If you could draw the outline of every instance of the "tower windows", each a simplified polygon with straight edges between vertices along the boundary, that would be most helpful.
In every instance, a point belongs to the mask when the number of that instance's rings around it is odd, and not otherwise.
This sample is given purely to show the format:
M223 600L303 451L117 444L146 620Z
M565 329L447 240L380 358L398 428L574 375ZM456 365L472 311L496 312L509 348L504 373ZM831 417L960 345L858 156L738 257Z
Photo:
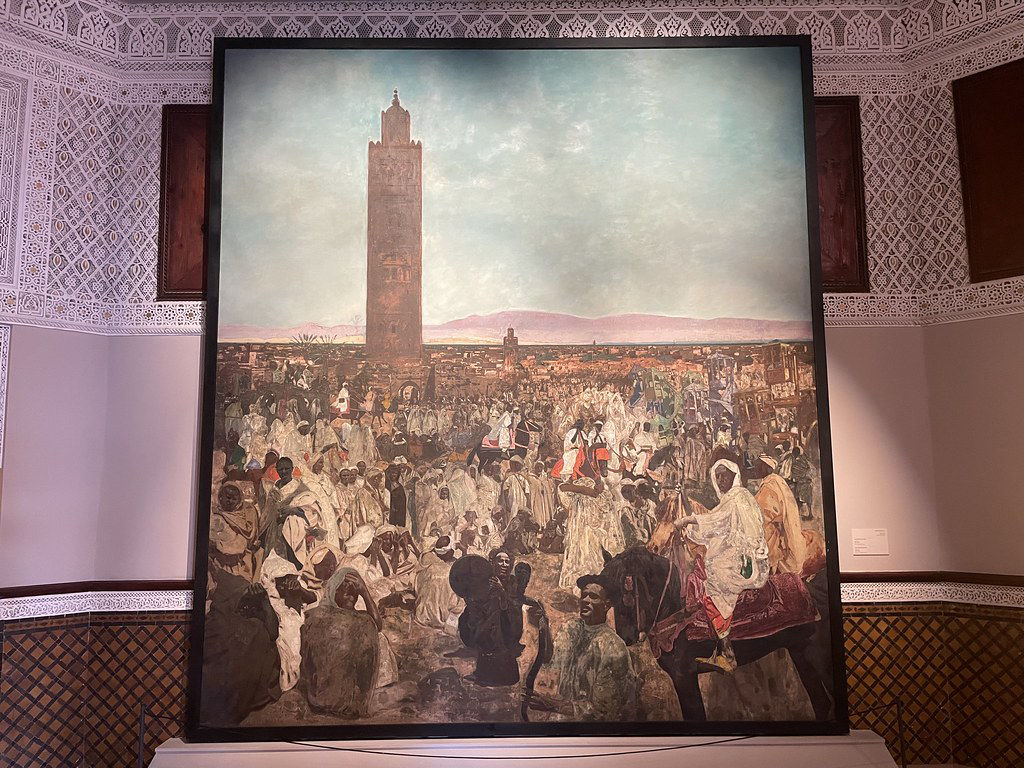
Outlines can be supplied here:
M394 266L386 264L382 266L382 278L384 283L411 283L411 268L403 266Z

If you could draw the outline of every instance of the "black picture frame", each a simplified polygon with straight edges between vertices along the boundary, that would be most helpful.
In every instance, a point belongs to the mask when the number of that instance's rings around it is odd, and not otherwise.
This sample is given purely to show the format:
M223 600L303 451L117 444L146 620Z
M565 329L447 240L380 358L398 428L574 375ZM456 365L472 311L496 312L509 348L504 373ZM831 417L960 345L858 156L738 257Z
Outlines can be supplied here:
M829 414L821 275L815 151L815 122L810 37L806 35L717 37L564 39L407 39L215 38L214 43L207 210L206 319L201 400L201 438L199 446L193 613L191 633L186 739L198 742L269 741L301 741L548 736L679 736L758 735L779 736L842 735L849 732L849 723ZM831 720L787 721L452 723L410 724L370 724L233 728L201 726L200 713L214 433L220 255L223 109L225 52L234 49L398 49L673 48L778 47L797 47L801 62L812 338L825 535L834 714Z

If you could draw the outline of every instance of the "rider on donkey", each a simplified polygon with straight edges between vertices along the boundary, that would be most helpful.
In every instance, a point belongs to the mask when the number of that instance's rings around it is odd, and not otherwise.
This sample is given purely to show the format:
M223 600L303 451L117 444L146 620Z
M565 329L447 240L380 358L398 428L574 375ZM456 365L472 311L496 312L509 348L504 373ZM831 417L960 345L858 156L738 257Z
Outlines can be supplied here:
M736 602L743 590L763 587L769 576L768 548L764 537L763 516L755 498L741 483L738 457L718 458L710 470L711 479L720 503L705 515L688 514L676 520L675 525L691 541L706 547L703 563L703 580L698 567L695 573L699 580L698 594L719 640L712 657L697 660L730 674L736 667L736 659L729 637Z

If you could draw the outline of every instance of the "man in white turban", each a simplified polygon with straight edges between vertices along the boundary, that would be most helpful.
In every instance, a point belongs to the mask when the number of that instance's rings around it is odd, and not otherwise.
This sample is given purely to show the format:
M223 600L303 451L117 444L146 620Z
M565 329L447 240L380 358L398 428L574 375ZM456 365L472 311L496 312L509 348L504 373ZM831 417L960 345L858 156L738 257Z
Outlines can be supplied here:
M684 516L675 522L676 528L685 529L685 536L695 543L705 546L704 564L705 576L699 592L709 620L718 637L718 644L713 655L699 661L731 673L736 669L736 659L729 638L733 614L737 600L744 590L761 588L766 583L769 575L768 547L765 540L762 513L755 498L741 483L738 458L719 458L710 469L711 480L720 501L716 507L706 514Z
M449 575L452 564L456 558L449 536L444 535L436 538L432 550L425 552L420 560L415 578L415 622L421 625L444 631L450 635L455 635L456 619L464 606L463 602L453 591L449 581Z

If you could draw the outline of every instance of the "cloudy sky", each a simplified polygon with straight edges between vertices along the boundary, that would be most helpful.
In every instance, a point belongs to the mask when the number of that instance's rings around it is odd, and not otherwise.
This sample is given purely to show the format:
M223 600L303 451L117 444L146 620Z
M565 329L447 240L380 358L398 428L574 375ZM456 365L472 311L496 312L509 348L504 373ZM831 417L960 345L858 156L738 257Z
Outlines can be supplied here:
M228 50L225 87L220 323L277 326L350 323L365 314L367 143L380 138L380 111L388 107L394 87L411 115L412 136L423 143L423 310L425 324L511 309L563 312L588 317L634 312L703 318L725 316L801 321L810 315L799 57L795 48L437 51L304 50Z

